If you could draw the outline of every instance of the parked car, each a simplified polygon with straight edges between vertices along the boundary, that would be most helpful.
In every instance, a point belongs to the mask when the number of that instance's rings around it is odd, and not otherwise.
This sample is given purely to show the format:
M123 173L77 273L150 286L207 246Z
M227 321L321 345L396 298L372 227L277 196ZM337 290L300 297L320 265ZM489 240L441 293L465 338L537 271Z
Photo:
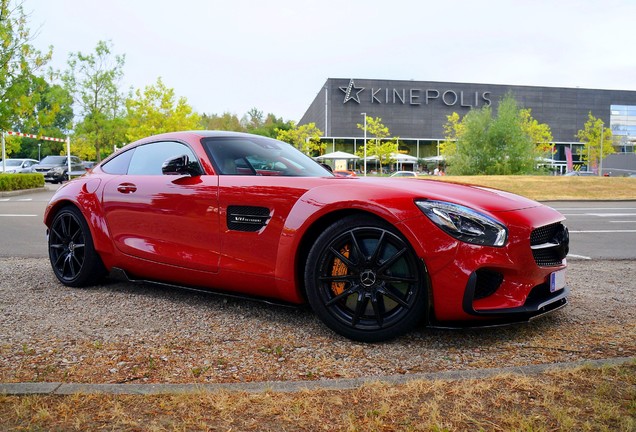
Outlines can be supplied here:
M0 173L3 172L8 174L13 173L29 173L33 172L33 166L39 162L33 159L10 158L5 160L4 164L0 160Z
M156 135L128 145L83 175L59 188L45 210L44 221L48 229L48 249L52 270L62 284L77 287L93 285L110 272L134 281L209 290L298 304L308 302L319 318L332 330L351 339L370 342L389 339L409 331L418 325L497 324L526 320L566 306L568 291L565 276L569 239L563 216L556 210L529 199L498 190L426 180L411 182L369 177L339 178L289 144L261 136L219 131L194 131Z
M46 182L59 183L68 179L68 160L67 156L51 156L53 155L44 157L36 166L35 164L33 168L35 172L42 173ZM75 175L81 175L86 171L81 160L77 157L71 155L70 159L71 163L71 173Z
M590 171L570 171L566 173L565 176L597 176L599 175L595 173Z
M354 171L350 170L334 170L333 173L335 176L340 177L357 177L356 173Z
M398 171L394 173L389 177L418 177L418 175L416 172L408 171Z

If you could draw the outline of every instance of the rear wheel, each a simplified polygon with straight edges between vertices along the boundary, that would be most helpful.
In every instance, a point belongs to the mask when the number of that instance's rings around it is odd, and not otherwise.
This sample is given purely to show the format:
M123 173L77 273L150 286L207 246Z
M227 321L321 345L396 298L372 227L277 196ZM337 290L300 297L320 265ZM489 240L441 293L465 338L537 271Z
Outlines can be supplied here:
M345 218L327 228L319 237L310 252L305 274L305 281L309 303L326 325L336 332L351 339L368 342L382 341L396 337L414 328L423 317L426 309L426 290L417 256L408 243L395 229L386 223L370 216L357 216Z
M49 257L54 272L59 281L68 286L80 287L94 284L105 275L106 271L102 262L94 247L89 228L82 214L76 207L67 206L58 211L54 218L49 231L48 244Z

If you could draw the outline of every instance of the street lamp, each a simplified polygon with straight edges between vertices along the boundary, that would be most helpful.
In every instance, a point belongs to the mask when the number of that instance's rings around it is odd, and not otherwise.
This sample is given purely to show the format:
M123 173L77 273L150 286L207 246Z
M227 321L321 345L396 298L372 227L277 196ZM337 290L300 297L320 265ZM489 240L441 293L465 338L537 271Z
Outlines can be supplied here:
M367 117L366 112L360 114L364 116L364 169L364 175L366 178L367 174Z

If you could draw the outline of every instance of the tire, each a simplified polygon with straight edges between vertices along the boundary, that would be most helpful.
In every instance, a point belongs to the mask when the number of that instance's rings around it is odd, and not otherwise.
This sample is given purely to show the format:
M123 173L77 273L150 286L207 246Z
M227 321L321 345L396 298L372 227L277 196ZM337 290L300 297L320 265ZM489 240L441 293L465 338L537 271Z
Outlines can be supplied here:
M342 219L330 226L320 235L309 253L305 274L305 284L309 304L322 321L336 333L356 341L375 342L392 339L413 329L422 319L426 313L427 291L418 258L408 242L389 224L370 216L353 216Z
M49 230L48 241L48 249L50 262L55 275L62 284L73 287L81 287L93 285L105 276L106 270L100 258L95 249L88 225L80 211L76 207L68 206L59 210L55 216Z

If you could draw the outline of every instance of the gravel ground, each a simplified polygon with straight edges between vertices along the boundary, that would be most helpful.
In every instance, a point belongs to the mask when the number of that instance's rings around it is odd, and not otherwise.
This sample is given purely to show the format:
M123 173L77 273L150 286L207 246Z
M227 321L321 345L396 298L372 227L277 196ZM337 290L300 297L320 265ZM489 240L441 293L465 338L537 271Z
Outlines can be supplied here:
M113 281L88 289L67 288L57 282L46 259L0 259L0 382L50 381L94 383L188 383L243 382L274 380L313 380L325 378L351 378L464 369L516 366L605 358L636 356L636 261L570 261L568 283L572 289L570 306L528 324L486 329L454 330L420 329L389 343L365 344L349 341L327 330L308 309L287 308L216 296Z

